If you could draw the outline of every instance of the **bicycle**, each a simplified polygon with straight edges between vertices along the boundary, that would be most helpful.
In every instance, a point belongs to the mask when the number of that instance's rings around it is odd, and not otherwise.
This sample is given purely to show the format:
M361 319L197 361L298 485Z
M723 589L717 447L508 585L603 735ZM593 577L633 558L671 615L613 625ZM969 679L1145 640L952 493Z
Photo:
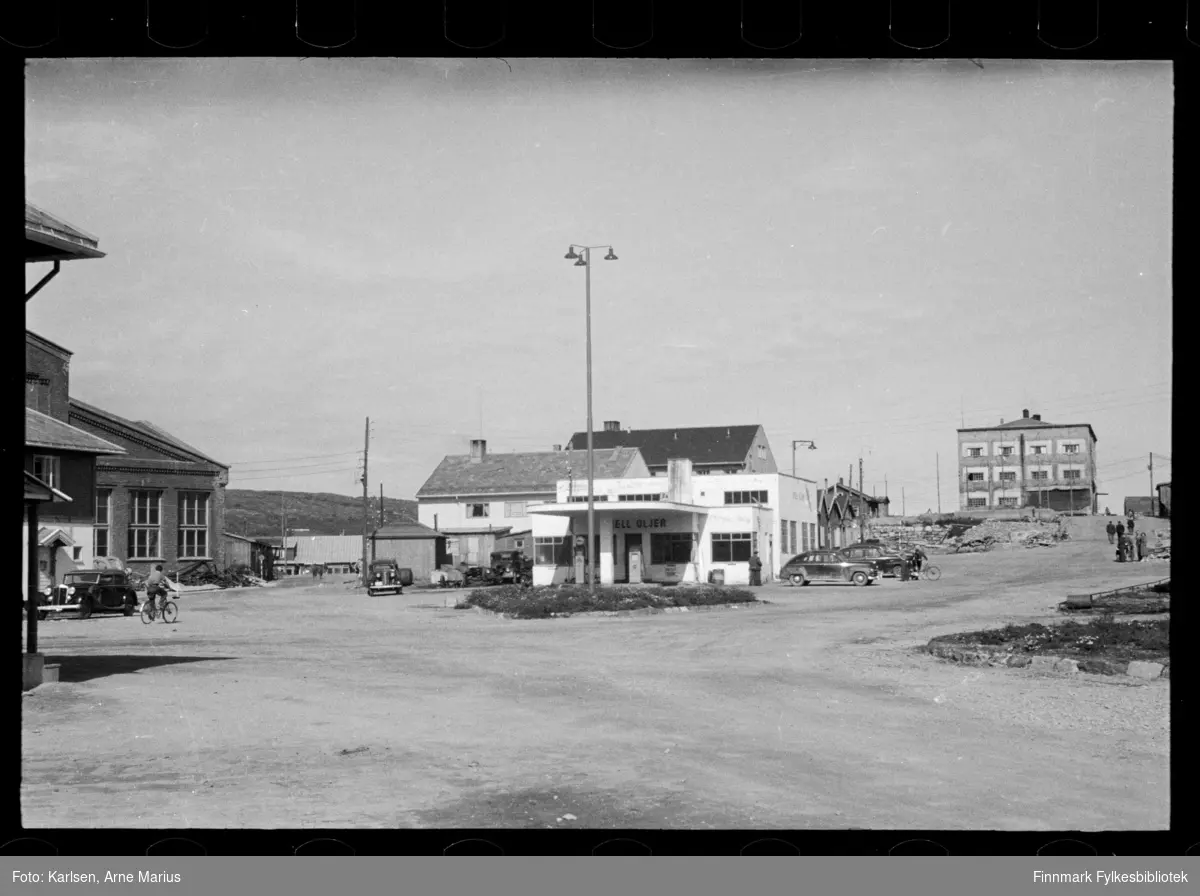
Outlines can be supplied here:
M177 603L164 597L160 608L159 603L159 597L147 597L141 608L141 619L144 624L149 624L159 617L166 623L173 623L177 620L178 610Z
M932 581L937 581L941 576L941 569L935 565L929 564L924 564L920 571L915 573L914 577L919 579L923 578L927 578Z

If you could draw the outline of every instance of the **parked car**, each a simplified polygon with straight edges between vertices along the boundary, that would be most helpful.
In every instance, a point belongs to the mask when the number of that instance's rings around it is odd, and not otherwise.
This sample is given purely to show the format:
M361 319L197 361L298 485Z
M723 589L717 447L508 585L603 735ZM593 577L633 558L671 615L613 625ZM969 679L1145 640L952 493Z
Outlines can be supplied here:
M529 561L520 550L493 551L490 556L492 574L495 579L504 584L524 583L532 584L532 566Z
M468 566L464 564L458 566L463 575L464 584L466 587L498 584L499 580L490 566Z
M795 585L807 585L811 582L851 583L858 586L871 585L880 575L871 564L864 562L853 562L834 550L818 550L802 553L793 557L783 567L780 576Z
M126 572L122 570L73 570L65 573L60 584L45 589L39 601L39 619L45 619L50 615L72 614L85 619L96 613L122 613L128 617L136 612L139 602L134 586Z
M887 550L878 544L864 543L841 548L840 552L846 559L856 563L870 563L881 576L902 576L903 567L908 563L906 558L898 553Z
M449 565L445 565L435 570L431 573L431 584L437 587L446 588L456 587L460 588L464 586L465 582L465 577L461 570Z
M413 584L413 574L410 568L401 568L395 560L375 560L370 564L367 585L367 592L370 597L381 594L402 594L404 586Z

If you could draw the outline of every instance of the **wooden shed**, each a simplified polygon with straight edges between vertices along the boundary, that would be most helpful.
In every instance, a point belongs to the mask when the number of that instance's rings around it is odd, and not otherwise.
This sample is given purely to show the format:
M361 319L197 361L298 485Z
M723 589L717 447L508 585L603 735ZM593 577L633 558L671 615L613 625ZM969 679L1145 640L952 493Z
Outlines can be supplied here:
M377 529L371 536L371 560L384 559L395 560L400 566L412 569L415 583L429 583L432 574L445 554L445 537L436 530L416 522L402 522Z

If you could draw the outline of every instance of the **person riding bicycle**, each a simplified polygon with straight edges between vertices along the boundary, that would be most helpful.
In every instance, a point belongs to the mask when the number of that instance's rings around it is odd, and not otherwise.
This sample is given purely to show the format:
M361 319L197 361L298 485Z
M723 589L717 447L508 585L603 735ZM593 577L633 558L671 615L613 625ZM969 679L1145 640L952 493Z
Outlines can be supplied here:
M916 545L911 555L910 564L914 572L919 574L924 563L928 558L923 548L919 545Z
M157 600L155 606L160 609L165 608L168 592L176 588L163 571L163 567L159 563L146 579L147 600Z

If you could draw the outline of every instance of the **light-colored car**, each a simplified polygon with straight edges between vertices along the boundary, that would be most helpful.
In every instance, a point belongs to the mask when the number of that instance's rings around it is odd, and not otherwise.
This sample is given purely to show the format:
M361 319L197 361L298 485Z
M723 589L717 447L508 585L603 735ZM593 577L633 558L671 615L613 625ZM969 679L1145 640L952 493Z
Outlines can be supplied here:
M852 584L858 586L864 586L875 582L880 573L869 563L850 561L835 550L815 550L796 555L785 564L781 572L781 577L795 585L807 585L813 582Z

